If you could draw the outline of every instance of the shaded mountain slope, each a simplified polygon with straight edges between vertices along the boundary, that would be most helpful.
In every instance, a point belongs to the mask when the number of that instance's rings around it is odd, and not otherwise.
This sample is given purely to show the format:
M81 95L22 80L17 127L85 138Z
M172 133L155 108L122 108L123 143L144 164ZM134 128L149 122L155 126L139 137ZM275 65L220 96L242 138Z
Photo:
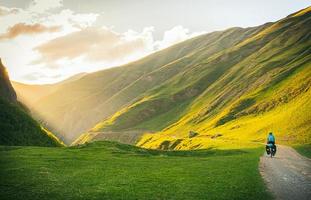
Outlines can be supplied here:
M4 145L9 146L7 145L22 146L62 146L62 142L56 138L53 134L42 127L34 120L19 106L15 104L10 103L0 98L0 120L1 118L0 125L0 145Z
M98 124L88 133L82 136L75 142L92 140L94 136L109 131L117 131L135 129L156 130L161 131L156 134L147 134L138 142L139 146L150 148L171 148L184 149L204 147L211 145L221 145L230 143L234 140L249 141L253 140L262 141L269 130L275 130L280 141L287 142L305 143L310 142L310 127L309 123L310 103L310 50L311 42L310 28L311 20L309 8L280 20L280 21L251 29L239 29L243 33L251 30L253 34L247 34L245 38L206 57L204 49L187 56L188 60L195 61L156 88L146 91L144 95L128 106L118 111L110 118ZM198 138L189 139L188 134L192 129L200 133ZM221 136L215 141L216 135ZM288 112L292 109L296 112Z
M62 144L54 135L42 127L34 120L28 115L26 108L17 101L16 94L12 86L5 68L0 61L0 86L1 90L0 95L0 145L29 146L61 146Z
M17 96L16 98L16 94L12 86L7 72L6 69L2 63L1 58L0 59L0 97L1 97L6 100L12 102L16 102Z

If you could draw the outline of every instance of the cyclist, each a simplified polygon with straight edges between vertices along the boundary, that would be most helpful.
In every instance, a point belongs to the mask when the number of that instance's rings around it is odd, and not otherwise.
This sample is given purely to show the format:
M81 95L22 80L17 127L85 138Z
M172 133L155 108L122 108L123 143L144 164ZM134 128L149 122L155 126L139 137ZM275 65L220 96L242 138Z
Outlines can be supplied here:
M275 137L271 131L268 135L267 140L266 150L268 155L271 153L270 150L269 146L270 147L271 145L274 152L274 155L276 151L275 138Z

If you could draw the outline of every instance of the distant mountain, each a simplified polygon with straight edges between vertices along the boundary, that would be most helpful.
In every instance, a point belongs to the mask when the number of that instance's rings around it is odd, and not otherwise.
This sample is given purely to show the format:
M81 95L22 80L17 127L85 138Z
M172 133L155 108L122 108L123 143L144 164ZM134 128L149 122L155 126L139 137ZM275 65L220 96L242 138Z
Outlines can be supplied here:
M89 73L83 72L76 74L62 81L52 85L61 85L67 83L68 83L79 80L80 79Z
M14 88L17 94L18 101L23 102L23 104L24 104L31 109L32 106L40 99L48 95L54 91L57 87L56 86L47 84L48 85L30 85L12 81L13 88Z
M14 81L12 81L12 84L17 94L18 100L22 102L29 107L31 107L40 99L46 96L47 96L57 89L61 85L75 81L81 78L87 74L88 73L79 73L63 81L59 82L55 84L34 85L25 84Z
M55 128L69 143L76 139L75 144L104 139L121 141L127 143L136 143L140 146L149 148L178 149L205 148L214 145L228 145L237 141L263 141L268 131L275 131L279 141L286 143L310 143L311 122L310 95L311 25L311 11L310 7L273 23L268 23L257 27L245 28L232 28L199 36L150 55L142 59L123 66L88 74L77 80L60 86L50 94L40 99L33 107L36 116L50 126ZM194 137L189 137L190 130L199 133Z
M0 145L8 145L23 146L27 145L34 146L61 146L62 144L54 135L42 127L34 120L28 115L27 110L24 106L20 104L17 100L16 94L10 82L9 77L5 68L0 61Z

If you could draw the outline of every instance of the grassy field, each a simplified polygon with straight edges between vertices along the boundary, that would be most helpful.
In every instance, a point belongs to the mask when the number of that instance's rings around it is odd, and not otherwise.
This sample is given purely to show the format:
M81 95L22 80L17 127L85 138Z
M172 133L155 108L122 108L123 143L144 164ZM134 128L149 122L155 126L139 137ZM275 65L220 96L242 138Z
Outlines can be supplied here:
M297 145L293 146L300 154L306 157L311 158L311 144L307 144L305 145Z
M83 146L66 148L32 147L0 147L0 171L1 175L0 190L0 199L266 199L272 199L266 190L258 170L259 157L262 153L262 149L224 150L175 151L163 151L147 150L111 142L97 142Z

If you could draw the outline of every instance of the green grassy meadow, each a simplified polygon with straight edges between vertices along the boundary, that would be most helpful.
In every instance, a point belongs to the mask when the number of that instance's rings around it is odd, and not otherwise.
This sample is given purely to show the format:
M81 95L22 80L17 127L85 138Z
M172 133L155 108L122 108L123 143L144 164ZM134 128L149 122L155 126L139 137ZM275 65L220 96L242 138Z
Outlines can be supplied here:
M53 148L47 147L14 147L0 146L0 171L1 175L0 190L0 199L132 199L266 199L272 199L267 192L258 170L259 157L264 152L261 148L237 150L216 150L212 149L192 151L166 151L148 150L112 142L96 142L82 146Z
M306 157L311 158L311 144L306 144L304 145L295 145L293 146L295 150L301 154L302 155Z

